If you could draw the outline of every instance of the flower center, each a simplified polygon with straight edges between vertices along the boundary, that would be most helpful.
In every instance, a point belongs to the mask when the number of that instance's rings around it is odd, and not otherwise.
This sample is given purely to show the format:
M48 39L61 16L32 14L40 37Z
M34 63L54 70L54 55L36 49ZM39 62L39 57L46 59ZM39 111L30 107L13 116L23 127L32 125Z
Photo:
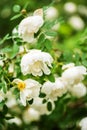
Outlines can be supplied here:
M21 92L25 87L25 83L23 82L19 82L18 84L18 88Z
M40 61L36 61L33 65L33 69L37 72L41 70L42 66L42 63Z

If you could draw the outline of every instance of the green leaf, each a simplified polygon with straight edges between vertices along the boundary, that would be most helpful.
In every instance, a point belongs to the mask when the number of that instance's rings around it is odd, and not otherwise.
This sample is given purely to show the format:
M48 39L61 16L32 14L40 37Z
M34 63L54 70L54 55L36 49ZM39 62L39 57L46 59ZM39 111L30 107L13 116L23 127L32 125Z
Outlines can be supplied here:
M43 98L47 95L44 93L40 93L39 96L41 98Z
M83 60L85 61L82 61L82 64L87 67L87 60Z
M44 98L42 102L43 104L47 102L46 98L45 100Z
M45 39L44 44L48 51L50 51L52 48L52 44L50 40L49 39Z
M5 81L3 79L3 85L2 83L3 91L5 94L7 91L7 85Z
M16 99L17 101L20 97L20 93L18 89L19 88L15 88L13 92L13 93L16 97Z
M11 116L6 116L5 119L8 120L15 118Z
M3 54L4 53L7 53L12 51L12 48L8 46L6 46L6 47L2 49Z
M31 105L33 103L33 99L32 99L27 102Z
M52 28L54 25L54 21L46 21L43 27L43 28L48 29Z
M25 9L29 6L29 2L26 2L26 3L23 8L24 9Z
M49 8L54 5L55 1L51 1L51 3L49 5L45 6L43 6L43 10L45 11Z
M52 36L53 37L57 36L57 32L53 31L47 31L44 33L48 36Z
M50 101L47 103L47 107L48 111L51 111L52 109L52 103Z
M15 57L19 50L19 46L16 44L14 44L10 53L10 57L13 58Z
M39 37L38 39L37 48L41 48L41 45L42 47L45 40L45 35L42 33Z
M8 110L8 108L5 104L3 107L3 111L4 115L7 114Z
M11 36L8 35L10 34L6 34L2 40L0 40L0 46L2 44L7 40L11 39Z
M15 88L13 92L13 93L15 96L18 92L19 94L19 92L18 88Z
M43 24L43 29L44 27L47 31L47 28L49 30L55 25L59 23L62 24L60 23L64 23L64 19L62 17L55 20L47 21L46 21L44 25Z
M69 51L65 51L63 54L63 61L69 62L68 63L73 61L73 52L68 50Z
M0 83L0 89L2 89L3 83Z
M20 17L21 15L22 17L22 14L18 14L14 16L11 18L11 21L16 19Z
M0 101L0 107L1 107L5 104L5 100L4 99L1 103Z
M51 75L48 75L48 79L52 82L55 82L55 78L53 74L49 74Z
M45 39L45 35L43 33L39 36L38 41L39 43L43 43Z

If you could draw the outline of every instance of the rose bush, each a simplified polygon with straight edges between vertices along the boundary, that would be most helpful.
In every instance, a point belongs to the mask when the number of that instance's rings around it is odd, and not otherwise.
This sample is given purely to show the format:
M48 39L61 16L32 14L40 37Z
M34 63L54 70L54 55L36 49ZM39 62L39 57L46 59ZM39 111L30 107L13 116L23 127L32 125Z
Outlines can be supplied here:
M12 122L19 126L20 129L24 127L24 125L27 130L27 126L31 128L33 122L37 124L35 124L40 130L42 119L46 119L49 114L49 118L50 117L48 121L55 121L51 125L56 123L56 128L60 130L65 130L72 129L76 128L77 130L79 126L84 130L86 129L85 121L81 121L82 115L80 117L74 118L74 114L80 115L77 113L85 111L83 115L85 118L87 110L86 112L87 104L86 106L87 89L86 87L87 83L86 79L87 75L86 63L85 51L83 50L84 46L84 42L81 42L81 47L79 44L77 49L76 47L74 51L70 51L67 53L63 48L62 50L58 41L58 37L59 35L56 29L53 29L53 27L61 23L63 20L59 20L57 10L50 7L51 11L55 12L55 17L49 13L48 7L43 7L45 8L35 10L34 13L30 14L26 11L24 18L17 26L12 32L12 36L8 35L8 34L2 39L0 43L2 47L0 54L0 113L0 119L1 129L9 129L9 124L13 126ZM13 44L8 46L3 46L8 40ZM48 126L48 124L44 124L44 126ZM70 120L73 118L74 121ZM84 33L84 38L86 37ZM76 107L78 109L76 112ZM41 129L44 130L44 127Z

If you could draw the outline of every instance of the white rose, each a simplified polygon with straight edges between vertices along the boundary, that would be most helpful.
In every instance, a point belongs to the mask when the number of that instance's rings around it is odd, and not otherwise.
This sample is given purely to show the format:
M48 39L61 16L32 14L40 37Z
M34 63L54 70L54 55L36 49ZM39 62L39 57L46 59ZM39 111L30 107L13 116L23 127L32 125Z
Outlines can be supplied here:
M83 118L79 123L80 128L81 126L81 130L87 130L87 117Z
M44 22L43 17L36 13L36 14L35 16L35 12L33 16L30 16L22 20L20 24L19 23L18 32L19 35L24 41L29 42L33 42L34 38L34 33L37 33L40 28L43 24Z
M82 30L84 28L85 24L83 20L78 16L71 16L68 21L72 28L73 28L78 31L78 30Z
M75 13L77 10L76 4L75 4L72 2L68 2L64 4L64 10L69 13Z
M72 63L65 66L64 64L63 69L65 69L65 70L62 74L62 78L64 78L66 82L70 85L79 83L80 82L84 79L84 75L86 75L87 74L86 69L84 66L74 66L74 64Z
M70 86L69 91L72 95L77 97L78 98L85 96L87 92L86 86L82 83L79 83L73 86Z
M58 17L58 10L54 7L50 6L52 7L50 7L46 10L45 15L46 19L49 20L49 19L52 20Z
M22 57L21 64L20 63L21 67L21 70L24 75L29 74L31 74L35 76L42 76L43 73L47 75L49 75L51 73L49 67L52 67L51 64L53 61L53 59L50 54L45 52L41 52L40 50L31 50L30 52L26 54Z
M24 111L23 115L23 119L26 124L28 124L32 122L33 121L38 121L40 119L40 115L39 111L38 111L33 108L29 107L28 109Z
M65 93L66 93L67 90L65 82L60 78L57 78L55 82L53 83L49 81L45 82L42 87L41 92L46 94L46 97L49 99L53 100L53 101L57 100L58 97L60 97Z
M36 81L31 79L27 79L23 81L19 79L15 79L13 82L17 84L18 88L20 91L20 100L23 105L26 106L26 102L28 99L28 101L35 98L39 96L39 93L41 85L40 86L39 82Z

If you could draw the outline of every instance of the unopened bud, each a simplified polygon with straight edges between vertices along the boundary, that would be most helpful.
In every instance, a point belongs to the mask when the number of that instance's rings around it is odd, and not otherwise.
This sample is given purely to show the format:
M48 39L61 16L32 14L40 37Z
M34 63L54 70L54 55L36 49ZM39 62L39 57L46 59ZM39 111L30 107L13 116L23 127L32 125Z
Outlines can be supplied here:
M21 12L24 16L27 12L25 9L22 9Z

